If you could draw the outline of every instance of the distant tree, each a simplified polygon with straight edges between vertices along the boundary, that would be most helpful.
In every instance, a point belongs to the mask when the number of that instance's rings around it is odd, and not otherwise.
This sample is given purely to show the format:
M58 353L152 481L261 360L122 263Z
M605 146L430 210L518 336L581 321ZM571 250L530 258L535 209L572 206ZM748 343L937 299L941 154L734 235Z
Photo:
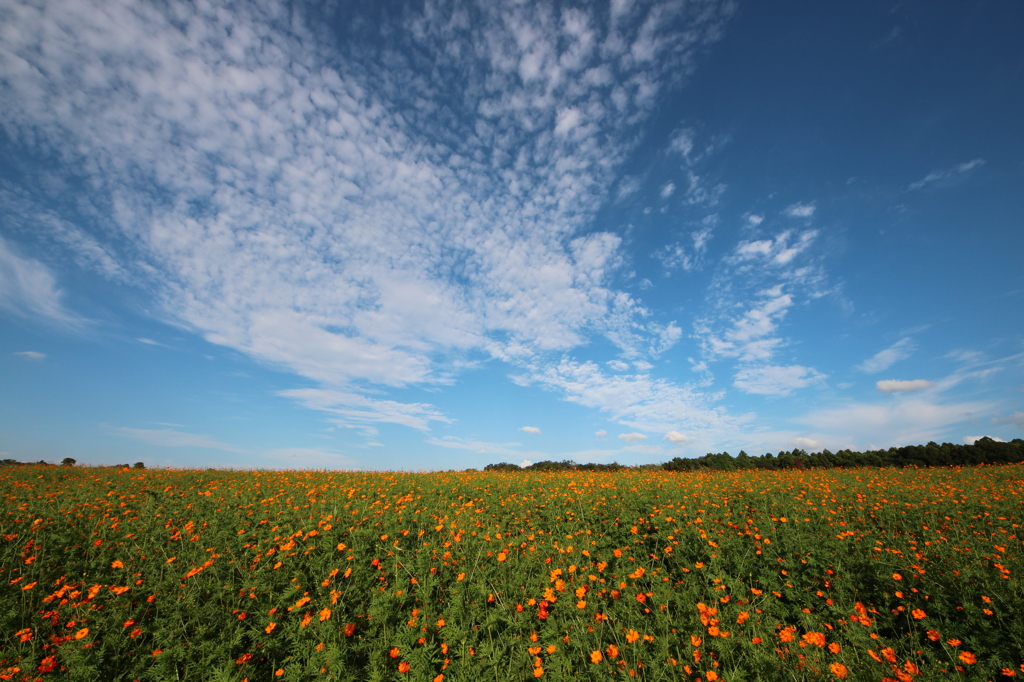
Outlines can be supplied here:
M134 464L134 468L139 469L145 469L145 465L143 462L139 461Z
M75 459L70 457L67 457L63 459L61 464L64 466L73 466L77 463Z
M489 464L484 467L484 471L519 471L520 467L511 463L504 462L500 463L495 463Z

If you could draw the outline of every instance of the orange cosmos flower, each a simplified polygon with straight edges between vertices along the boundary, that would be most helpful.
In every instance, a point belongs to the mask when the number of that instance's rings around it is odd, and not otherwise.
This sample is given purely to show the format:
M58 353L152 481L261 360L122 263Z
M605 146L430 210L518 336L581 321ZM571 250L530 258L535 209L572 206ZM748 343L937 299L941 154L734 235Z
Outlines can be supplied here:
M398 658L399 654L400 656L400 651L398 647L393 647L389 652L389 656L394 659L394 658Z
M841 679L845 679L849 675L849 671L847 667L841 663L835 662L830 665L830 671L837 677Z
M926 617L926 613L921 609L915 609L910 613L914 618L919 620Z
M83 628L74 634L74 639L79 640L85 638L89 633L89 628Z
M350 623L345 626L344 631L344 635L347 637L351 637L354 633L356 629L356 625L354 623Z
M410 670L411 666L408 662L402 661L404 662L399 663L398 668L398 673L406 673Z
M610 644L606 650L607 655L609 659L613 659L617 657L619 653L619 648L614 644Z
M603 660L603 654L599 651L596 650L591 652L590 657L591 662L596 664Z
M966 664L973 664L977 662L977 660L974 654L968 651L963 651L958 656L959 660L960 660Z
M278 623L272 622L266 626L264 631L268 634L272 633L272 631L276 628L277 624Z
M817 632L809 632L802 636L802 639L806 642L821 647L825 647L825 637L823 633Z

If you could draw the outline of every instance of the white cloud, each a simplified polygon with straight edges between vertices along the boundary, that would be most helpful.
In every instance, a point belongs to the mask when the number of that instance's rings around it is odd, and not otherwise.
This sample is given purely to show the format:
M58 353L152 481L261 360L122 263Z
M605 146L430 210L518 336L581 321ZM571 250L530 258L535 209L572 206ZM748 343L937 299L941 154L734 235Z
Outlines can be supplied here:
M662 379L654 379L649 374L626 375L606 375L594 362L580 362L565 357L558 364L534 368L527 374L516 378L523 385L534 383L562 392L564 400L609 413L618 423L643 431L664 432L682 427L691 433L717 433L735 430L746 418L729 417L724 410L711 406L720 396L699 391L692 385L681 385Z
M614 371L619 372L623 372L629 370L629 364L623 361L619 360L606 361L608 362L604 363Z
M815 439L831 443L845 443L854 448L899 446L934 441L940 442L959 424L974 420L993 411L995 404L988 402L955 402L941 403L917 397L899 396L879 403L863 403L853 402L814 411L794 420L814 427L817 431Z
M785 396L797 389L806 387L820 382L827 377L812 368L797 365L790 366L766 366L740 369L736 374L733 385L746 393L776 396Z
M366 425L378 423L394 423L421 430L428 430L430 421L453 423L432 405L423 403L407 403L373 398L355 392L326 389L307 388L280 391L278 395L294 399L307 408L326 412L341 418L341 423Z
M681 269L686 272L702 268L714 225L717 223L717 215L713 214L704 220L702 228L690 233L691 247L678 242L665 246L655 252L654 256L660 260L666 270Z
M877 373L886 370L898 362L911 356L916 349L915 345L910 337L906 337L901 339L889 347L880 351L857 366L858 369L867 373Z
M22 356L30 360L36 361L40 361L46 358L46 354L40 352L34 351L22 351L20 352L15 352L14 355Z
M961 163L941 171L933 171L920 180L910 184L907 191L917 190L937 183L941 185L946 184L950 181L984 164L986 160L977 158L967 162Z
M529 426L523 426L518 430L531 434L540 434L541 430L537 427Z
M643 440L648 438L645 434L634 432L630 433L622 434L618 435L618 439L622 440L629 443L633 443L639 440Z
M672 441L673 445L679 446L691 441L693 439L678 431L673 430L666 433L662 440Z
M670 197L675 191L676 187L674 183L670 182L663 186L660 192L661 199L666 199Z
M620 201L636 193L641 188L642 183L640 178L635 176L624 176L619 182L615 200Z
M302 468L356 469L356 462L342 453L315 448L291 447L268 450L259 454L261 458L273 461L278 466Z
M817 230L808 230L798 233L791 230L786 230L779 234L773 239L768 239L749 241L742 241L737 245L731 260L736 263L740 263L754 261L776 266L788 266L794 258L809 248L818 234Z
M694 148L694 131L689 128L680 128L671 135L669 145L669 149L674 152L678 153L688 160L690 155Z
M757 293L763 302L751 308L741 316L733 319L731 328L717 335L709 333L710 327L706 321L698 322L698 332L703 338L704 351L712 357L732 357L745 362L769 360L783 341L775 335L778 324L794 303L792 295L785 293L780 285Z
M321 384L320 397L302 390L285 394L354 424L388 421L420 428L443 417L432 406L373 399L362 395L366 387L450 382L466 354L488 355L518 363L545 352L573 349L596 330L637 348L664 346L666 329L635 324L645 311L609 288L622 239L609 233L578 237L610 193L663 84L692 71L696 54L719 36L733 5L623 7L610 23L598 8L555 11L541 3L483 3L468 10L433 2L389 18L386 56L376 33L347 39L347 57L326 59L322 40L288 4L264 0L232 6L55 0L46 7L19 5L0 44L0 125L41 155L64 159L66 175L85 181L104 227L61 237L112 277L128 272L141 288L154 292L164 315L215 342ZM41 264L17 258L0 242L0 306L69 322L54 279Z
M81 318L67 311L62 302L63 294L57 285L56 279L47 267L37 260L20 256L13 251L6 240L0 235L0 309L16 316L34 319L69 327L78 327L82 322Z
M525 459L518 465L522 468L526 468L533 464L532 460L526 459Z
M790 443L793 446L801 449L812 450L818 449L822 447L823 443L814 439L803 437L798 437L791 440Z
M115 427L111 429L116 435L143 441L153 445L168 447L194 447L219 450L236 453L248 453L248 451L229 444L214 440L208 436L183 432L172 429L161 429L157 430L143 429L138 429L127 427Z
M919 380L883 380L876 382L876 388L879 392L886 393L902 393L915 392L925 390L934 386L933 382L921 379Z
M603 438L607 435L607 431L603 429L602 429L595 432L595 436L599 438Z
M812 218L816 210L816 206L813 202L809 203L802 203L798 202L787 207L784 211L785 215L792 218Z
M1007 442L1002 439L998 437L990 436L967 436L963 438L963 442L968 445L973 445L979 440L983 438L987 437L996 442Z
M755 227L761 224L764 219L763 215L752 214L746 217L749 224Z

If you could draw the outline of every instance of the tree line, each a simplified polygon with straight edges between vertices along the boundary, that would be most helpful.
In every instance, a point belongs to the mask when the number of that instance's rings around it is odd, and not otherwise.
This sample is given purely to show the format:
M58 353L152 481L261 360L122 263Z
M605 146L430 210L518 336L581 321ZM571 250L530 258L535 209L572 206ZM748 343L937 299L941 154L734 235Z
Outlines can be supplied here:
M984 437L971 444L938 443L930 442L925 445L913 445L860 452L846 449L834 453L826 449L811 454L802 449L751 456L742 450L734 457L727 452L711 453L695 458L676 457L660 465L645 465L639 468L657 468L678 472L708 470L725 471L745 469L764 469L768 470L791 469L872 467L912 467L971 466L985 464L1004 464L1024 462L1024 439L1003 442ZM615 471L631 468L617 463L605 464L578 464L570 460L560 462L542 461L523 467L509 463L488 464L484 471Z

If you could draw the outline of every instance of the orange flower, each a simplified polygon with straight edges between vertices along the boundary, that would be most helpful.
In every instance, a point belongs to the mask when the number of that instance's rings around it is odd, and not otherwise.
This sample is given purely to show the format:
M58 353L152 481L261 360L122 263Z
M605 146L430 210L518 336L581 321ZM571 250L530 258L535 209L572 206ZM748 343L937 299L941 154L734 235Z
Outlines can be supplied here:
M392 647L389 652L389 656L394 659L394 658L398 658L399 654L400 656L400 651L398 647Z
M926 613L921 609L915 609L910 613L914 618L919 620L926 617Z
M929 629L926 633L928 637L931 641L938 641L941 637L939 632L933 629Z
M75 633L74 638L78 640L85 638L89 633L89 628L83 628Z
M408 672L412 666L407 662L404 661L398 664L398 672L403 674Z
M903 580L902 579L902 575L898 573L894 573L893 575L892 573L892 578L897 581Z
M831 642L828 647L829 651L834 654L839 654L841 647L837 642Z
M841 679L845 679L849 675L849 671L847 667L841 663L833 662L830 666L830 671L837 677Z
M331 618L332 612L329 608L323 608L319 613L319 620L322 622L327 620Z
M600 651L596 650L591 652L590 657L591 662L596 664L603 660L603 655Z
M615 644L611 644L606 648L606 653L609 659L613 659L617 657L619 653L619 649Z
M344 635L347 637L351 637L355 633L356 627L355 623L350 623L345 626L344 631Z
M119 560L114 560L111 565L111 568L123 568L124 564Z
M283 667L282 669L278 669L274 672L275 677L279 677L283 676L284 672Z
M817 632L809 632L802 636L803 641L821 647L825 647L825 637L823 633Z
M539 678L544 675L544 671L543 667L539 666L533 669L533 675L535 678Z
M702 642L702 638L698 636L692 635L691 634L690 639L692 646L697 647L701 646Z
M265 631L268 635L269 634L276 628L277 624L278 623L272 622L266 626Z
M958 656L959 660L960 660L966 664L973 664L977 662L977 660L974 654L968 651L963 651Z
M706 671L706 679L710 681L714 681L719 679L717 672L713 670Z
M628 643L632 643L636 641L640 636L638 632L634 629L630 629L626 635L626 639Z

